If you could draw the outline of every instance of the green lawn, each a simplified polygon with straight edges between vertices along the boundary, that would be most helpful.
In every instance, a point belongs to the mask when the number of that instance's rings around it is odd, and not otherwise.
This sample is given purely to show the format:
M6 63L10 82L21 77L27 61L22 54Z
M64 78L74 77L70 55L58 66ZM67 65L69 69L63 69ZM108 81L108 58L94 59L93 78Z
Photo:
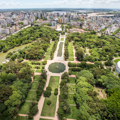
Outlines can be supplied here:
M77 110L76 106L70 106L71 110L71 114L67 115L66 118L73 119L77 119L78 112L78 108Z
M47 48L47 52L46 52L44 60L50 60L50 53L54 44L54 42L51 42L51 43L48 49Z
M113 61L116 63L119 61L120 61L120 59L117 59Z
M26 100L34 101L37 101L37 96L36 91L29 91L27 95ZM33 99L34 99L35 100L33 100Z
M52 95L48 98L46 96L44 103L42 111L41 116L45 116L54 117L55 113L56 106L57 96L53 95L55 94L50 94ZM47 101L50 100L52 101L50 102L52 102L50 106L47 105Z
M40 77L40 75L36 75L35 77L34 75L34 81L39 81Z
M75 84L75 79L77 79L73 77L69 77L69 83L71 83Z
M73 85L67 84L68 88L68 92L70 93L74 93L75 91L75 85Z
M26 117L20 116L16 116L18 117L13 120L28 120ZM29 119L29 120L33 120L34 119Z
M31 103L30 102L26 102L22 104L19 111L19 114L27 114L28 111L29 113L29 107ZM24 119L23 118L23 120L24 120Z
M76 104L74 100L74 96L73 98L74 94L68 94L68 96L67 103L70 104Z
M70 42L68 46L69 58L68 57L67 61L74 61L73 49L72 42Z
M57 89L59 85L59 77L57 76L51 76L50 79L49 85L52 89L52 91L54 91L56 87Z
M70 58L70 57L66 60L69 61L74 61L74 58Z
M77 77L78 72L74 72L72 71L71 75L76 75Z
M61 38L61 41L64 41L64 38Z
M33 82L31 88L31 90L37 90L38 83L37 82Z

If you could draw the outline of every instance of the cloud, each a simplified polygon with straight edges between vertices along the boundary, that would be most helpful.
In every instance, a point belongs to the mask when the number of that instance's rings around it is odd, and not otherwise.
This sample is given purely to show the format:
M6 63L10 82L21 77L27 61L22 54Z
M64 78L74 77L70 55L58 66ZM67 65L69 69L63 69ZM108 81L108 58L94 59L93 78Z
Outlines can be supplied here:
M75 7L80 8L92 7L94 8L96 7L103 8L103 6L107 8L110 6L114 7L114 6L116 7L117 5L119 9L120 1L120 0L57 0L50 2L51 1L49 0L49 2L45 3L45 0L44 1L44 3L38 3L34 1L32 2L34 3L25 3L17 2L17 0L12 0L8 2L4 2L3 0L0 0L0 8L63 8L61 7L66 8L77 8Z
M0 2L0 6L18 6L22 5L22 4L18 2L14 3L16 2Z

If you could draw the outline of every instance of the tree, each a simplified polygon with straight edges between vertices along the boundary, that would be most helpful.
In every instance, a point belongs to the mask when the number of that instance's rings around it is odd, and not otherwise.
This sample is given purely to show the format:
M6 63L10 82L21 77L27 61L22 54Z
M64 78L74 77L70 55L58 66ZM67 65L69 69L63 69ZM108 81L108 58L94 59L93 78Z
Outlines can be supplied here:
M83 58L84 53L82 49L82 48L78 49L76 52L76 56L79 61L84 59Z
M9 99L9 96L11 96L13 92L12 90L13 89L7 86L6 86L0 90L0 102L2 102L2 103Z
M48 100L47 103L47 105L51 105L51 100Z
M13 91L13 93L9 98L9 99L4 102L5 105L9 107L12 107L20 105L22 96L21 96L19 92L15 91Z
M50 97L51 93L51 91L50 90L46 90L45 92L44 90L44 97Z

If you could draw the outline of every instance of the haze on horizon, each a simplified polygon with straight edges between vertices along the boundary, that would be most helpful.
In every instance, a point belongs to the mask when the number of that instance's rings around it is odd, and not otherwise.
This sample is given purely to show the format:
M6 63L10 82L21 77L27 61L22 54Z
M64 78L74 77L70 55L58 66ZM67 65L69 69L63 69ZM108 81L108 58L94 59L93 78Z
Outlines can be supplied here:
M119 9L120 7L119 8L120 4L120 0L43 0L45 1L41 0L33 0L35 1L31 0L0 0L0 9L18 8L108 8Z

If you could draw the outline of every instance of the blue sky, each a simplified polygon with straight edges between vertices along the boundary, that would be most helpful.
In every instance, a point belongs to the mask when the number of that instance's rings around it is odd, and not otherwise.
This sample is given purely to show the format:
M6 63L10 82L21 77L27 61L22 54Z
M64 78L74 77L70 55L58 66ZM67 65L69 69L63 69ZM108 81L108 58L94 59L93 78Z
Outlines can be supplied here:
M120 0L0 0L0 9L7 8L117 8L115 9L120 8Z

